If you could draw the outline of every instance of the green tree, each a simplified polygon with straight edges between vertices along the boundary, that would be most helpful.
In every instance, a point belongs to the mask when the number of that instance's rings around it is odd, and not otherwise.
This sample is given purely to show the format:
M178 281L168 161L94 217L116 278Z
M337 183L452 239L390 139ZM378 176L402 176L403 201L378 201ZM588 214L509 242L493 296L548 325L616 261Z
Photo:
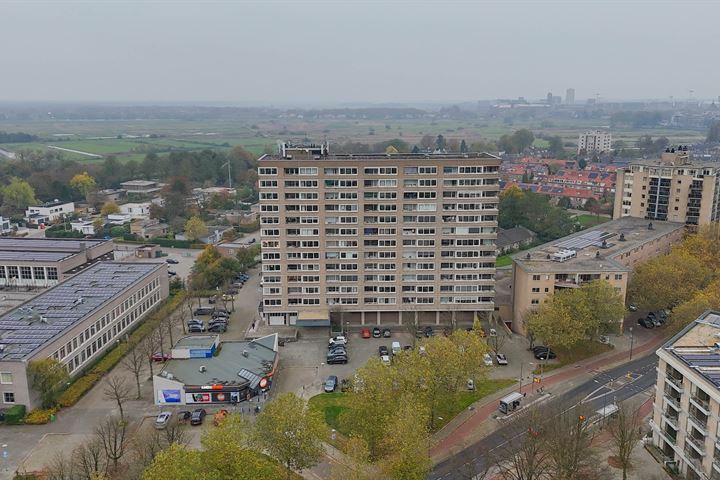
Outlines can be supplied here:
M121 213L120 212L120 208L117 203L113 202L114 201L109 201L104 204L100 211L100 214L107 217L108 215Z
M97 187L95 179L85 171L72 177L70 181L70 186L81 194L83 198L87 197L88 193L94 191Z
M549 301L543 304L537 309L526 313L526 323L527 329L533 337L542 339L546 345L553 347L570 348L586 337L586 332L594 327L592 314L586 304L578 301L580 297L574 295L574 289L562 289L551 296Z
M446 140L442 134L439 134L436 139L435 142L435 146L436 150L440 151L444 151L446 148L447 144Z
M202 457L202 452L177 444L172 444L167 448L156 455L152 463L145 471L143 475L143 480L210 480L211 478Z
M420 404L411 401L407 401L402 403L390 422L387 424L382 446L385 453L381 468L388 478L394 480L419 480L426 479L432 465L428 452L429 440L427 422L422 420L428 416L427 409Z
M345 442L343 450L346 453L344 461L334 463L330 478L333 480L373 480L378 477L371 463L370 459L370 455L367 443L363 438L352 434Z
M584 170L587 166L587 162L584 158L580 158L578 161L578 167L580 170Z
M237 257L238 262L239 260L240 269L246 269L251 267L255 265L257 261L256 258L260 253L260 244L256 244L249 247L238 250Z
M286 467L287 471L287 478L291 479L292 469L303 470L314 465L322 458L324 451L322 440L326 430L322 419L316 411L309 409L305 401L292 393L285 393L279 395L271 402L265 408L258 417L255 426L255 438L260 448Z
M200 217L196 216L192 216L186 223L184 229L184 234L187 239L191 241L197 240L208 235L208 231L207 227Z
M2 188L2 194L3 204L9 206L16 212L24 211L29 205L34 204L38 202L35 196L35 191L27 182L16 177L11 177L9 184Z
M562 158L565 156L565 152L561 136L553 136L547 139L549 144L548 148L549 152L553 154L556 158Z
M54 406L59 395L64 388L69 376L66 366L53 358L47 358L40 360L33 360L29 362L27 370L32 389L39 393L43 408L50 408Z

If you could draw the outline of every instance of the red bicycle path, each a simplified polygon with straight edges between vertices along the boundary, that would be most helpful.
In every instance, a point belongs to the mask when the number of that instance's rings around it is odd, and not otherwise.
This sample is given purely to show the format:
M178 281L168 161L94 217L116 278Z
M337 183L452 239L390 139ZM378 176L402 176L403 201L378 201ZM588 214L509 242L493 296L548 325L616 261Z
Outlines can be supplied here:
M467 438L497 411L497 402L500 397L490 399L486 399L484 404L476 408L473 414L446 436L430 448L430 455L436 463L456 452L459 446L464 448L463 443ZM588 370L597 370L617 363L628 358L629 351L622 351L613 354L609 354L601 358L593 359L587 359L578 363L566 366L544 377L542 385L543 389L556 385L586 374ZM662 343L665 337L657 336L638 346L632 350L641 356L649 350L656 350ZM503 391L502 396L508 393ZM522 385L526 388L530 385Z

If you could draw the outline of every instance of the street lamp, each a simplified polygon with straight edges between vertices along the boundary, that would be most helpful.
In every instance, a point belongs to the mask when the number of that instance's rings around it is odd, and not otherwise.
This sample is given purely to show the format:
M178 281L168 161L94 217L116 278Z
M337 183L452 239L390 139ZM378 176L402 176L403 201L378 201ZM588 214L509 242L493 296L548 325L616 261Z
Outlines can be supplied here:
M632 325L629 329L631 335L630 348L630 356L629 360L632 360L633 347L634 341L634 335L633 328Z

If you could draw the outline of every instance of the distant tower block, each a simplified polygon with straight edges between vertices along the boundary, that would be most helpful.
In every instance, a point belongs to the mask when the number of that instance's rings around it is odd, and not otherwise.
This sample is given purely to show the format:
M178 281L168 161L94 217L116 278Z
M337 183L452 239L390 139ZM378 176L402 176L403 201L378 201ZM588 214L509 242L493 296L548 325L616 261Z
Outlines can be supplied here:
M569 105L574 105L575 101L575 89L573 88L568 88L566 91L566 104Z

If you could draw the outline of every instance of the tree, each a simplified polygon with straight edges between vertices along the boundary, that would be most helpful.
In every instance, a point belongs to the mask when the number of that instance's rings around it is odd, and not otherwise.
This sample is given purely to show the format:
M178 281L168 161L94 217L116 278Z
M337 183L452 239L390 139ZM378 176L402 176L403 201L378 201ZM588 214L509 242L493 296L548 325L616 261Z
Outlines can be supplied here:
M28 363L28 375L32 388L39 393L43 408L50 408L54 406L58 397L69 377L66 365L51 357L40 360L33 360Z
M117 375L109 376L105 381L105 385L102 393L109 399L115 401L118 405L121 421L124 421L124 414L123 403L130 399L132 387L127 382L124 377Z
M192 216L186 223L184 229L184 234L187 239L191 241L197 240L208 235L208 231L207 227L200 217L196 216Z
M575 296L579 296L578 301L586 304L593 318L591 324L590 335L596 332L592 329L592 325L597 325L601 334L613 330L617 330L617 326L621 324L625 311L624 299L615 289L610 283L604 280L596 280L585 284L575 291Z
M547 139L549 144L548 148L549 152L553 154L556 158L562 158L565 156L565 152L561 136L552 136Z
M3 204L9 206L17 212L19 211L23 211L30 205L38 202L35 196L35 191L27 182L16 177L10 177L10 183L1 189Z
M93 191L97 188L96 180L86 172L85 172L74 175L70 181L70 186L81 194L83 198L87 198L87 194Z
M103 420L95 429L95 435L97 439L101 444L105 453L106 458L112 463L114 469L117 469L119 460L124 456L129 439L127 429L127 423L124 419L112 416Z
M117 203L113 202L114 201L110 201L105 203L101 209L100 214L103 216L107 217L108 215L115 214L119 214L121 210Z
M370 456L367 442L359 436L351 435L346 441L343 449L346 453L344 462L334 462L331 474L331 480L373 480L377 478L377 474L374 470L370 461Z
M93 480L106 474L107 468L106 458L104 458L104 451L103 446L97 437L93 437L84 442L73 450L71 458L73 470L78 478L84 480Z
M608 427L612 438L613 450L614 455L622 469L623 480L627 480L627 471L631 465L632 453L636 445L641 439L643 435L642 428L642 419L638 412L632 409L631 409L627 403L620 405L614 419L609 422Z
M580 170L584 170L587 166L587 162L584 158L580 158L578 161L578 167Z
M543 434L548 452L549 467L551 478L559 480L594 479L598 478L597 474L597 460L592 450L593 431L590 424L587 420L588 412L579 406L553 415L552 420L544 424L545 430Z
M420 144L423 150L426 151L431 151L435 145L435 140L431 135L427 134L425 134L422 138Z
M543 413L533 407L527 415L521 416L508 425L508 433L505 437L505 442L501 449L497 450L499 454L495 457L494 462L502 480L539 480L547 478L549 465L548 461L549 455L545 447L546 441L542 433L542 425Z
M467 153L468 151L468 147L466 141L463 139L462 138L460 145L460 152L463 153Z
M136 399L141 399L142 397L140 379L145 361L145 352L143 352L142 345L137 344L130 347L122 361L122 365L130 372L132 373L135 380L137 391Z
M387 424L382 446L385 456L380 467L390 480L419 480L427 478L432 464L428 452L429 444L428 437L427 422L422 420L430 414L423 406L411 401L407 401L402 403L390 422Z
M268 404L258 417L255 426L255 436L260 447L287 468L287 476L289 480L293 469L302 470L310 467L316 464L324 454L324 450L321 439L325 432L324 422L316 411L310 410L304 400L291 393L285 393L278 396Z
M166 449L157 454L153 460L152 464L146 469L143 475L143 480L209 480L211 479L202 458L203 452L198 450L190 449L183 445L173 444Z
M547 303L542 304L538 309L530 311L526 316L527 329L532 332L534 338L541 338L547 346L563 348L571 348L586 336L587 330L594 328L592 314L587 305L580 301L580 297L575 295L575 289L562 289L552 295Z

